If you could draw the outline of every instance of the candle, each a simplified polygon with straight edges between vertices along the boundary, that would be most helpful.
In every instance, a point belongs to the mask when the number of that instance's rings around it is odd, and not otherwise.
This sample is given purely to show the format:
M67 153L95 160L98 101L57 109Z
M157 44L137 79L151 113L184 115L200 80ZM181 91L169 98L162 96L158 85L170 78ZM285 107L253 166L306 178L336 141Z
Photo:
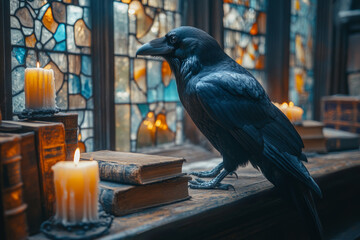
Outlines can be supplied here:
M56 107L55 96L56 92L55 88L54 73L52 69L46 70L48 69L39 68L39 63L37 63L37 68L26 68L25 71L24 87L25 97L25 107L28 109L38 110L39 109L55 109Z
M77 148L74 155L74 162L66 161L59 162L51 168L54 170L54 178L56 201L56 210L55 219L65 225L74 224L82 222L95 222L98 218L98 191L99 173L97 161L79 161L80 157L80 152Z
M288 104L284 102L283 104L279 105L278 103L274 103L274 105L278 107L288 118L291 122L297 122L302 120L303 110L303 109L297 106L295 106L293 102L289 102L289 104Z

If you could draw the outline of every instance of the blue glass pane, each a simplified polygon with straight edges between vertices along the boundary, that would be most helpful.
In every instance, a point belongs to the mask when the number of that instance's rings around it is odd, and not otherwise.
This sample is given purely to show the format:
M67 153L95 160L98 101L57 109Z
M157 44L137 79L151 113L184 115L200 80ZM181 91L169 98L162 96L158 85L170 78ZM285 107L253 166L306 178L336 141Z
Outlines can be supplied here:
M26 51L25 48L19 48L15 47L14 49L13 47L12 55L15 56L15 57L19 64L24 64L25 62L25 55Z
M165 87L164 92L164 100L167 101L179 101L178 93L177 91L177 87L175 79L172 79L167 87Z
M65 24L60 24L57 29L57 30L54 35L54 39L58 42L60 42L66 39L66 37Z
M82 55L82 73L87 75L91 75L91 57L89 56L84 55L83 57Z
M82 75L81 76L81 94L87 99L91 97L92 95L92 79L89 77Z
M145 117L149 111L149 107L148 104L138 104L138 107L142 115L142 117Z
M56 44L54 48L52 48L56 51L65 51L66 49L66 43L64 40L63 42Z
M80 93L81 89L81 87L80 78L76 75L70 74L69 77L69 93L72 94L76 94Z

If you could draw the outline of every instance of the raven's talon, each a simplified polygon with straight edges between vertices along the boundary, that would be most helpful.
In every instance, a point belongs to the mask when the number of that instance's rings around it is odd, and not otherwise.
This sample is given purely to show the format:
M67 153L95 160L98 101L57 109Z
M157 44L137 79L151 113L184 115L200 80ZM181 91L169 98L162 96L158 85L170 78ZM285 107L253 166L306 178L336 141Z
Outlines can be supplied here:
M210 171L202 171L198 172L191 172L187 174L192 175L194 176L206 178L207 177L213 177L217 176L218 172Z
M239 178L237 173L234 171L232 172L230 172L229 175L231 176L236 175L234 176L238 179Z
M195 178L195 182L196 181L199 183L203 183L207 181L204 180L199 178Z

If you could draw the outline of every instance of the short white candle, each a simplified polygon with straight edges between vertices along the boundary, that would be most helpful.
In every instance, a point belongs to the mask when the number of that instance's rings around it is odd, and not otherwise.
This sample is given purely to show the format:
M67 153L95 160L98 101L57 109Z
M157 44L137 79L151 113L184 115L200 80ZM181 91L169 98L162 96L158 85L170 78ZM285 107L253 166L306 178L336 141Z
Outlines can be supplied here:
M74 158L74 162L66 161L59 162L51 168L54 170L54 178L56 201L56 210L55 219L65 225L83 222L95 222L98 218L98 193L99 171L97 161L79 161L80 155L79 149L77 149Z

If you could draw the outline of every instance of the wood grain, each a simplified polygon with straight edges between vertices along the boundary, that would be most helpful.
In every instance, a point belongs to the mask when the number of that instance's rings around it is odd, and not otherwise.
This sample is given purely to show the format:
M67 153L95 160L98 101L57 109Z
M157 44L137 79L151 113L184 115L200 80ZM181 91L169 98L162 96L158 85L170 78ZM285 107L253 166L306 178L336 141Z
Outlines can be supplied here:
M191 200L154 208L141 212L122 217L116 217L108 235L101 239L180 239L213 239L230 238L234 239L257 238L265 238L271 236L275 239L306 239L306 233L296 212L284 202L280 198L269 182L256 170L251 167L238 168L239 180L232 176L225 178L224 183L234 184L235 191L209 190L189 190ZM331 220L337 220L331 214L335 212L334 207L342 211L339 204L346 206L360 199L358 182L360 178L360 151L335 153L310 157L307 166L311 173L319 184L324 194L324 199L317 200L320 216L327 230L333 226L325 223ZM40 235L36 235L36 239L45 239ZM355 215L356 210L353 205L352 210Z

